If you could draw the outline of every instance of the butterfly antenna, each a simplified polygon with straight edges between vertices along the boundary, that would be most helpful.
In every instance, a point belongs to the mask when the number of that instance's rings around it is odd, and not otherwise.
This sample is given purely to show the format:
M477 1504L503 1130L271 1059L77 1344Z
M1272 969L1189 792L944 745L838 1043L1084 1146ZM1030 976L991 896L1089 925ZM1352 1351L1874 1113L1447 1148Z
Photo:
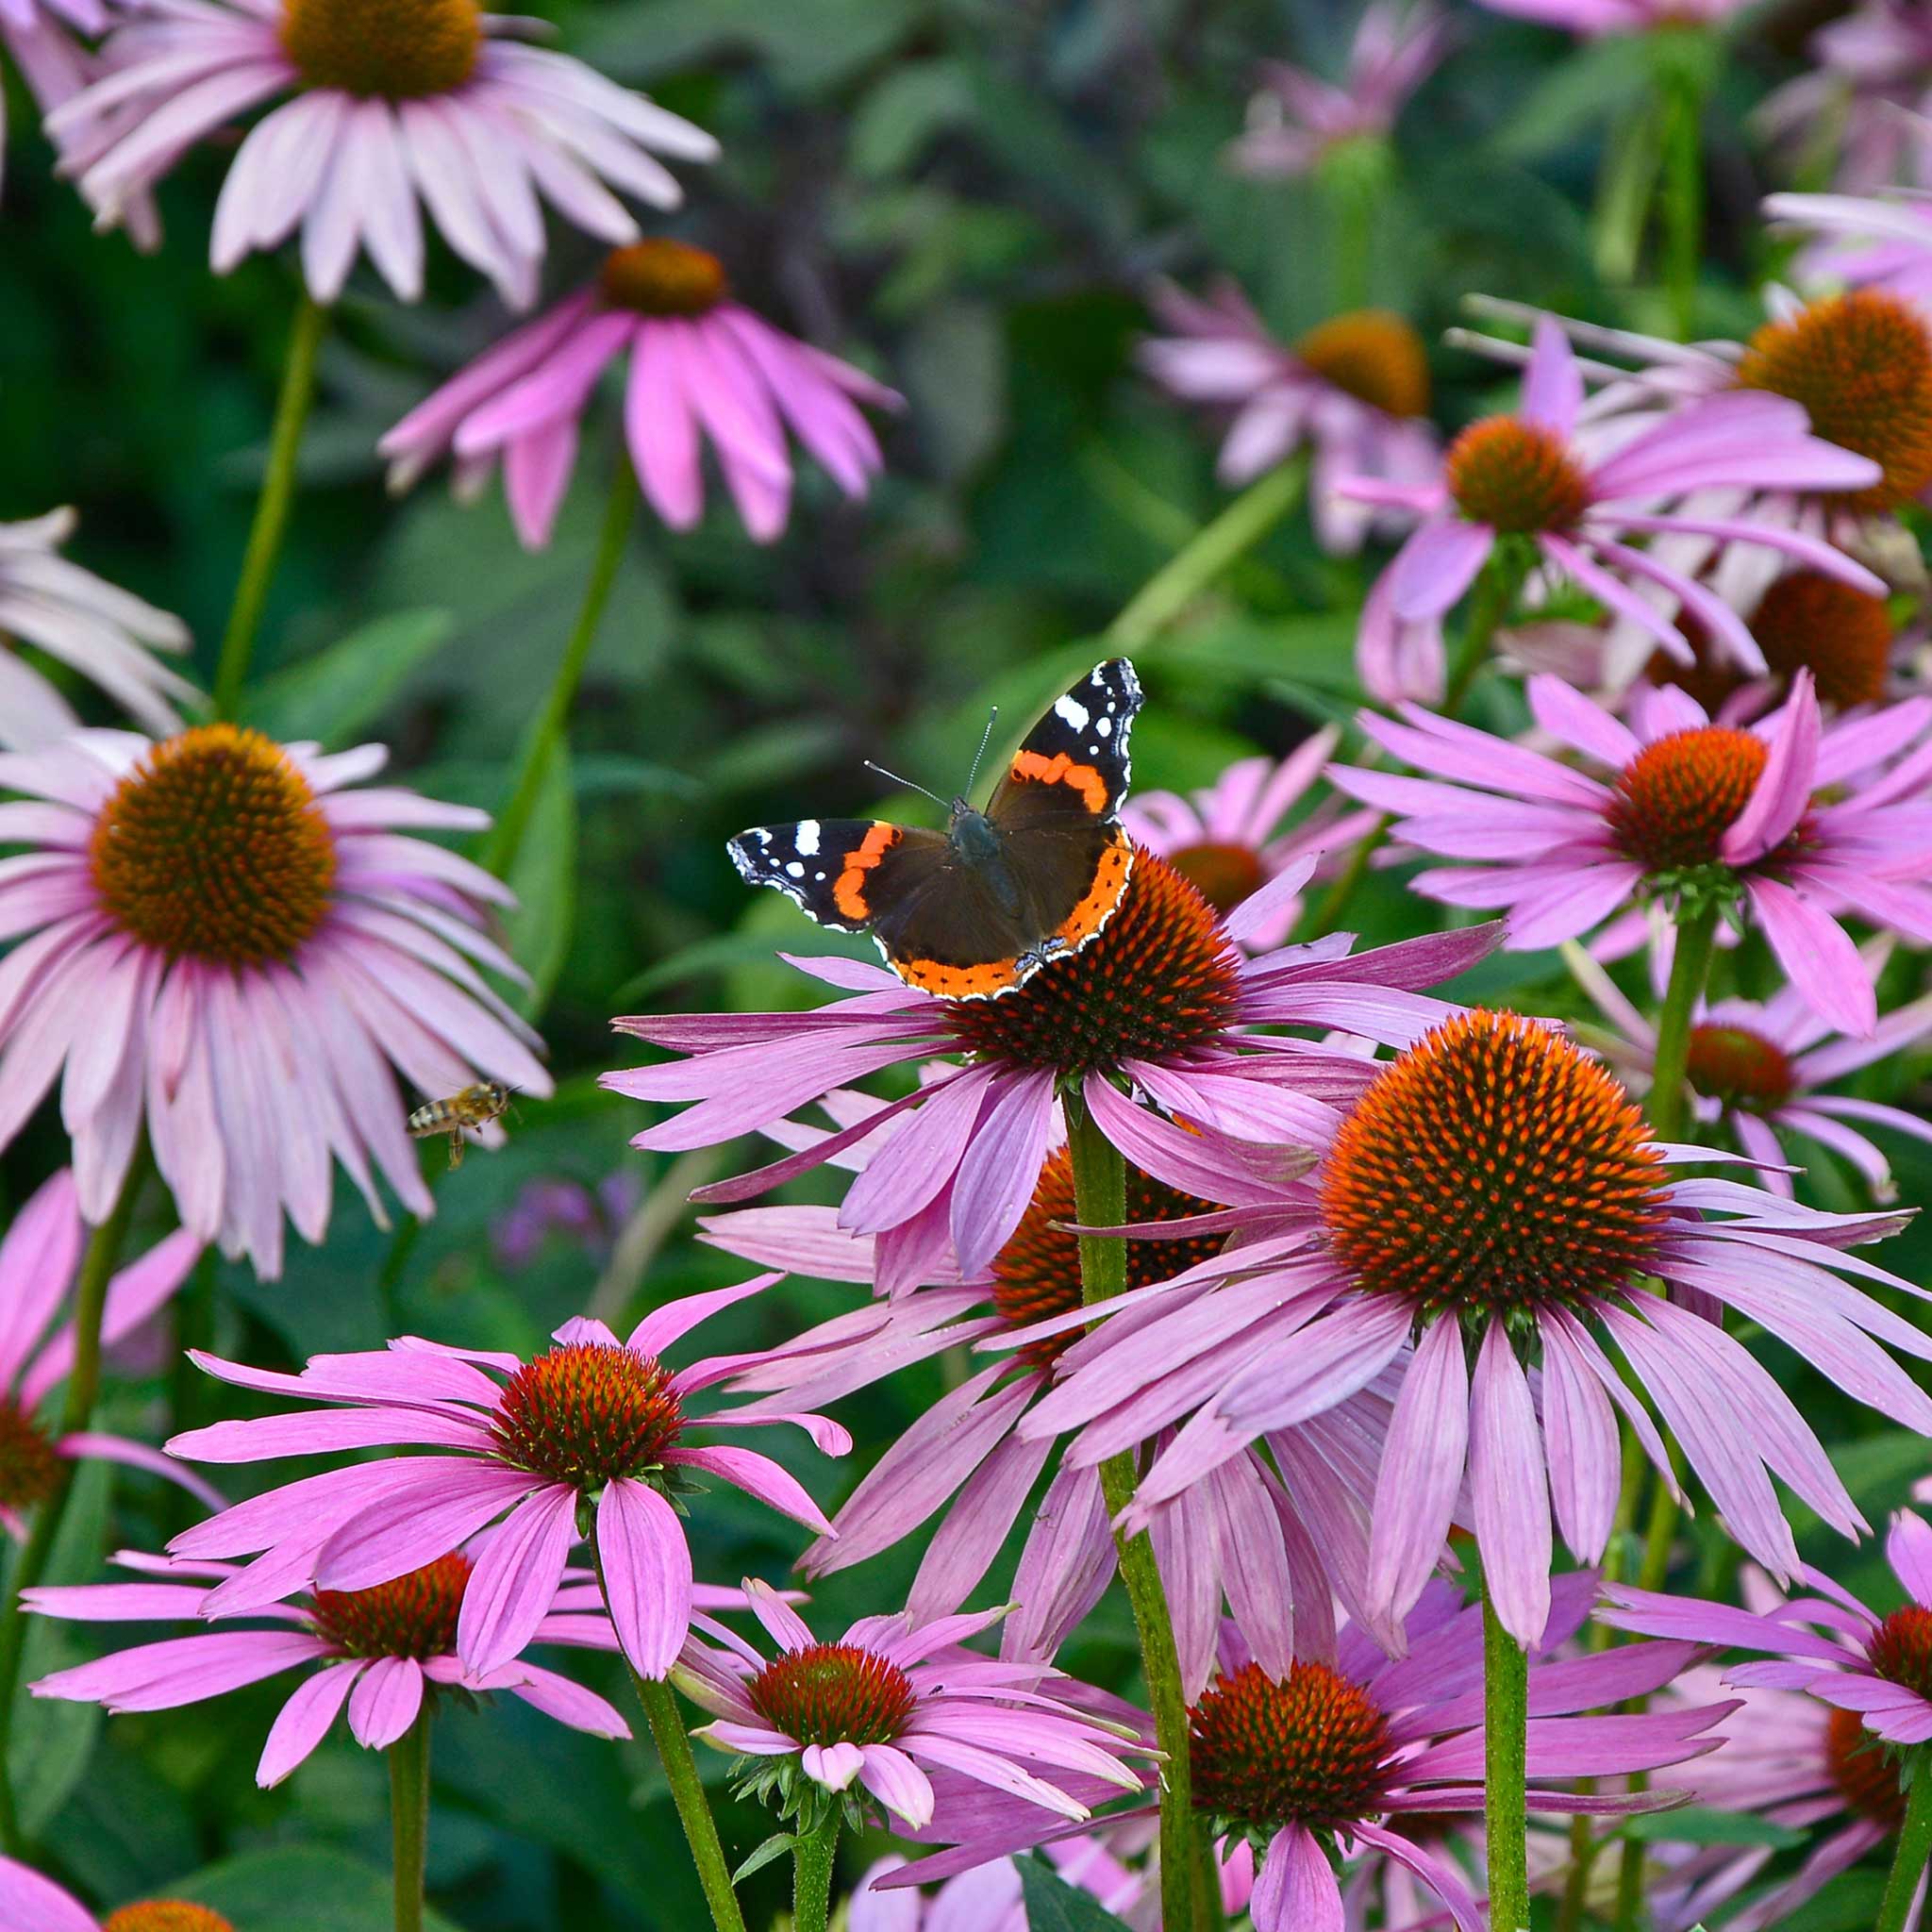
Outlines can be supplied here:
M982 736L982 741L974 759L965 789L965 796L970 797L973 792L977 774L990 742L991 735L998 715L998 706L992 706L990 710L988 722Z
M898 785L926 797L946 809L951 809L950 802L934 793L924 787L903 777L868 758L864 763L864 768Z

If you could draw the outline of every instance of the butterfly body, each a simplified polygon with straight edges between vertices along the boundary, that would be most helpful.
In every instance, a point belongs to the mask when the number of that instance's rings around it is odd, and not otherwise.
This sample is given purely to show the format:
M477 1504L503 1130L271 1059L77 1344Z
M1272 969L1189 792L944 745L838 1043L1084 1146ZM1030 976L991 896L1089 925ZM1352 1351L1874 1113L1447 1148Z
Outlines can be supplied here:
M864 820L812 820L751 829L729 842L730 857L747 881L783 891L819 923L836 930L870 931L890 966L908 984L950 999L994 998L1014 991L1043 965L1077 951L1102 929L1120 902L1131 872L1132 847L1116 816L1128 778L1128 735L1142 694L1126 659L1101 664L1050 708L1028 733L984 809L956 798L944 831Z

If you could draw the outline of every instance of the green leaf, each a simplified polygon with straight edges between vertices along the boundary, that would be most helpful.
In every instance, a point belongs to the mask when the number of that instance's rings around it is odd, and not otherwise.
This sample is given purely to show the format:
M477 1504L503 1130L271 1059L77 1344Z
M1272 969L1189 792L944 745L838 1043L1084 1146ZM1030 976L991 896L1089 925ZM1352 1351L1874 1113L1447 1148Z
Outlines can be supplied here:
M1624 1823L1622 1836L1648 1842L1674 1842L1707 1846L1717 1845L1761 1846L1788 1849L1807 1842L1807 1833L1780 1825L1762 1816L1728 1812L1706 1807L1689 1807L1678 1809L1641 1815Z
M774 1834L761 1842L731 1874L734 1886L792 1850L799 1841L797 1835L780 1832Z
M531 978L519 1003L526 1018L536 1018L546 1006L569 953L576 911L577 809L568 748L559 743L551 758L508 882L519 901L504 921L509 951Z
M247 1932L391 1932L393 1903L389 1874L333 1851L288 1847L245 1854L168 1884L166 1896L207 1906ZM425 1911L425 1932L457 1932L450 1921L432 1911Z
M264 683L247 704L249 721L276 739L315 739L333 751L357 741L383 713L411 675L449 639L454 627L453 614L443 609L418 609L383 616Z
M1014 1859L1022 1878L1023 1897L1030 1932L1127 1932L1123 1921L1107 1911L1091 1895L1066 1884L1037 1851Z

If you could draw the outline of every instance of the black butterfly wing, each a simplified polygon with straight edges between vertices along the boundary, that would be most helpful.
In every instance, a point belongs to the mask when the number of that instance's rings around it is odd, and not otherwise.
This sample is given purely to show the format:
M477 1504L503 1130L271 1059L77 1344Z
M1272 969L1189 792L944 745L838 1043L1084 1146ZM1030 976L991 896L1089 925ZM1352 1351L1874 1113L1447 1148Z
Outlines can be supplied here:
M1120 658L1101 663L1051 706L1027 735L992 796L986 815L1009 837L1027 830L1077 825L1081 820L1109 821L1116 817L1130 779L1129 740L1143 695L1130 661Z

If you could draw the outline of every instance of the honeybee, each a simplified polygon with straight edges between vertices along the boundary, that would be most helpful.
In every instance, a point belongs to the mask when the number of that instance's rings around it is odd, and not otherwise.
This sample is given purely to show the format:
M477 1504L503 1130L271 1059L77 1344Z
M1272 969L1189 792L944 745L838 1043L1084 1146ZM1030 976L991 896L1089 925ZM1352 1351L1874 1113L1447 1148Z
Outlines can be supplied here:
M411 1137L422 1139L447 1134L450 1144L450 1169L460 1166L466 1145L465 1134L482 1129L502 1117L510 1108L510 1089L500 1081L484 1081L471 1085L453 1096L427 1103L408 1114L407 1124Z

